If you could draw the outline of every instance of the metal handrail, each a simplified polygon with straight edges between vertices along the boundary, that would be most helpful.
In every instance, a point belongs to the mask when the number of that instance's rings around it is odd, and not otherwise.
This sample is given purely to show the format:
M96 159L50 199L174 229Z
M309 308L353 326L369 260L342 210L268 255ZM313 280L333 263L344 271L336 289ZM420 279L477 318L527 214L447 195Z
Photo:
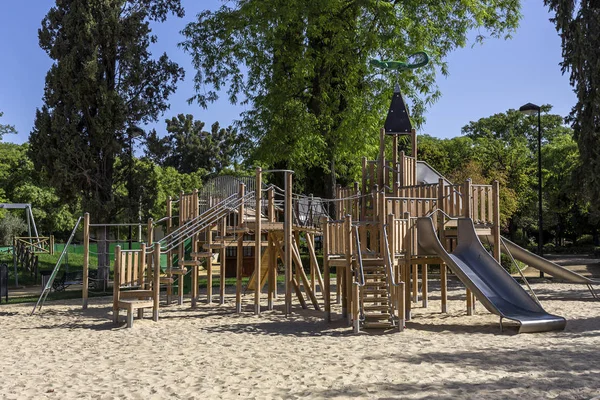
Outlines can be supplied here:
M253 198L254 194L252 191L240 199L236 193L236 201L228 201L232 196L225 201L218 204L205 213L200 216L195 218L182 226L177 235L172 236L169 241L164 241L165 238L159 242L161 246L161 251L165 253L173 250L188 238L204 229L219 220L223 215L236 209L241 203L245 203Z
M238 207L242 202L246 202L253 198L254 193L250 192L240 199L237 194L233 195L214 206L199 216L189 221L159 241L161 247L165 247L168 249L162 251L170 251L194 234L200 231L210 224L221 218L223 213L232 211Z
M83 218L84 217L80 216L77 221L73 230L68 240L65 245L63 250L42 292L39 298L30 315L33 315L38 307L40 311L49 293L60 267L63 258L68 251L69 246L74 237L78 227Z
M354 284L359 285L357 286L361 287L365 286L365 280L363 264L359 234L358 230L358 226L354 226L355 246L356 244L357 261L359 266L359 270L360 282L359 282L355 280Z

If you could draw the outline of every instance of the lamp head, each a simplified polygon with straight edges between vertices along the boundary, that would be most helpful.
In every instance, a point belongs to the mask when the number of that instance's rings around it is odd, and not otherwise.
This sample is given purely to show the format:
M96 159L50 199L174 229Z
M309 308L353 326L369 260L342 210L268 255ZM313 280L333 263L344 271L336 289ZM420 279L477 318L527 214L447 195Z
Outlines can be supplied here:
M539 113L540 109L540 107L532 103L527 103L519 108L520 109L518 110L526 115L533 115Z

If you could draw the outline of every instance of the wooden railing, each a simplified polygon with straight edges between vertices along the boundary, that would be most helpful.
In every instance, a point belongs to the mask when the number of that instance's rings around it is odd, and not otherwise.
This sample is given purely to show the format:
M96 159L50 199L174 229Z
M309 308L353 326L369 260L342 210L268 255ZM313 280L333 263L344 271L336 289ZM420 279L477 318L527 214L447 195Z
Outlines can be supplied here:
M195 190L191 193L185 193L181 192L179 198L179 225L183 224L197 217L199 212L198 193L199 191Z
M471 211L473 222L476 224L487 224L485 225L493 224L494 220L493 211L493 190L492 185L471 185Z

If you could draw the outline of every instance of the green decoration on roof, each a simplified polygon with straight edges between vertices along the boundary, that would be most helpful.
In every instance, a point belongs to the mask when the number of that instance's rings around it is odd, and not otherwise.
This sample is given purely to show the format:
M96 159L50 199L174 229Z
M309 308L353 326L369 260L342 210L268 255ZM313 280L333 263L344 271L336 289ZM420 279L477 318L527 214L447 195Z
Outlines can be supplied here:
M374 59L370 60L370 65L383 69L388 70L394 70L399 72L405 70L418 68L427 65L429 61L429 57L426 52L421 51L413 54L409 56L407 62L395 61L382 61Z

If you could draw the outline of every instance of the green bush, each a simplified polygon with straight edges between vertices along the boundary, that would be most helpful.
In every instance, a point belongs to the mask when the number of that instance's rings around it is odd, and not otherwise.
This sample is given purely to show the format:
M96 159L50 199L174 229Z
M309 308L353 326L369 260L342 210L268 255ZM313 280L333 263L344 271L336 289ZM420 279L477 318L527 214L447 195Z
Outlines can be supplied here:
M515 274L519 272L517 268L510 257L511 256L509 256L505 254L501 254L501 264L503 268L511 274ZM515 260L519 267L520 267L522 271L526 266L525 264L517 260Z
M577 239L577 245L581 246L582 245L592 245L593 243L593 236L589 234L586 234Z
M12 240L14 236L19 236L27 230L27 226L25 222L21 219L9 212L0 222L0 244L6 246L12 245Z
M551 252L555 252L556 250L556 246L553 242L549 242L549 243L544 244L543 248L544 254Z

